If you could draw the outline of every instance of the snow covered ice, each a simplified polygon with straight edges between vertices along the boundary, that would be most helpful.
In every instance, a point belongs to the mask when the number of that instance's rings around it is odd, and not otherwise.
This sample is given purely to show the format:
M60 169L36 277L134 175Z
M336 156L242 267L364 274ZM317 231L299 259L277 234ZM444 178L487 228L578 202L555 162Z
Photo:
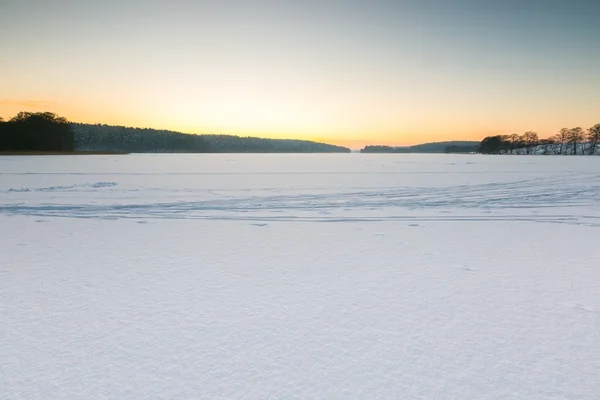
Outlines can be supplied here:
M599 399L600 393L600 159L596 157L402 155L173 155L0 157L0 399Z

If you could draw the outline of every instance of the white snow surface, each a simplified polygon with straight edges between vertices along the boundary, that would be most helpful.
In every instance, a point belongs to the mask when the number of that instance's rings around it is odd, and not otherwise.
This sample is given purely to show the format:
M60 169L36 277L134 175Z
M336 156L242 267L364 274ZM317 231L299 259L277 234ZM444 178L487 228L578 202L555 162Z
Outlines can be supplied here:
M579 399L600 399L600 157L339 154L335 155L173 155L0 157L0 399Z

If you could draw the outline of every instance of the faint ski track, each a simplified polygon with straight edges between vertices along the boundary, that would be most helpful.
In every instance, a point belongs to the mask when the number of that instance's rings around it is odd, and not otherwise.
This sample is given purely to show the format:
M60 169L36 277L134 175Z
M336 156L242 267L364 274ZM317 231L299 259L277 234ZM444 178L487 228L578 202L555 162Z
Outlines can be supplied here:
M441 187L386 187L368 190L323 191L323 188L303 188L300 194L283 188L278 195L272 195L273 188L226 190L196 189L182 187L171 189L122 187L116 182L106 181L44 187L9 188L1 193L0 214L46 217L94 218L111 219L127 218L140 219L202 219L223 220L321 222L394 221L506 221L511 220L550 223L582 224L595 227L600 226L600 212L597 201L600 197L600 174L566 175L550 179L524 179L506 182ZM583 214L565 214L564 209L575 208L590 211ZM40 198L39 193L57 193L52 198ZM83 201L90 193L94 193L94 203ZM440 210L452 215L440 216ZM20 195L19 202L10 201ZM174 197L177 201L164 201ZM561 212L551 211L560 208Z

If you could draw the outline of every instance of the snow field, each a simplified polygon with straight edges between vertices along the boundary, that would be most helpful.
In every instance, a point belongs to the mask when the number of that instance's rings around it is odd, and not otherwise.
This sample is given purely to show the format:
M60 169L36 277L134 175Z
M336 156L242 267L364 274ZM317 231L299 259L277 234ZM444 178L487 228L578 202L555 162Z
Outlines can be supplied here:
M598 243L600 171L587 162L557 160L555 165L536 157L489 157L445 156L427 157L385 156L249 157L224 155L217 159L118 157L104 157L76 166L57 159L32 161L0 158L0 397L5 399L285 399L596 399L600 390L600 294L600 249ZM195 162L214 172L189 171Z

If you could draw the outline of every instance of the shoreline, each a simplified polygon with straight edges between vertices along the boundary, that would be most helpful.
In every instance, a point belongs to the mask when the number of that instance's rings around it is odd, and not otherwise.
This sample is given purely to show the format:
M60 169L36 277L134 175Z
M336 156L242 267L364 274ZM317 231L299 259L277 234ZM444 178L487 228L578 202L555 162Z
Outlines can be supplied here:
M70 155L127 155L132 154L127 152L118 152L96 151L73 151L69 152L49 151L0 151L0 156L38 156L57 155L61 156Z

